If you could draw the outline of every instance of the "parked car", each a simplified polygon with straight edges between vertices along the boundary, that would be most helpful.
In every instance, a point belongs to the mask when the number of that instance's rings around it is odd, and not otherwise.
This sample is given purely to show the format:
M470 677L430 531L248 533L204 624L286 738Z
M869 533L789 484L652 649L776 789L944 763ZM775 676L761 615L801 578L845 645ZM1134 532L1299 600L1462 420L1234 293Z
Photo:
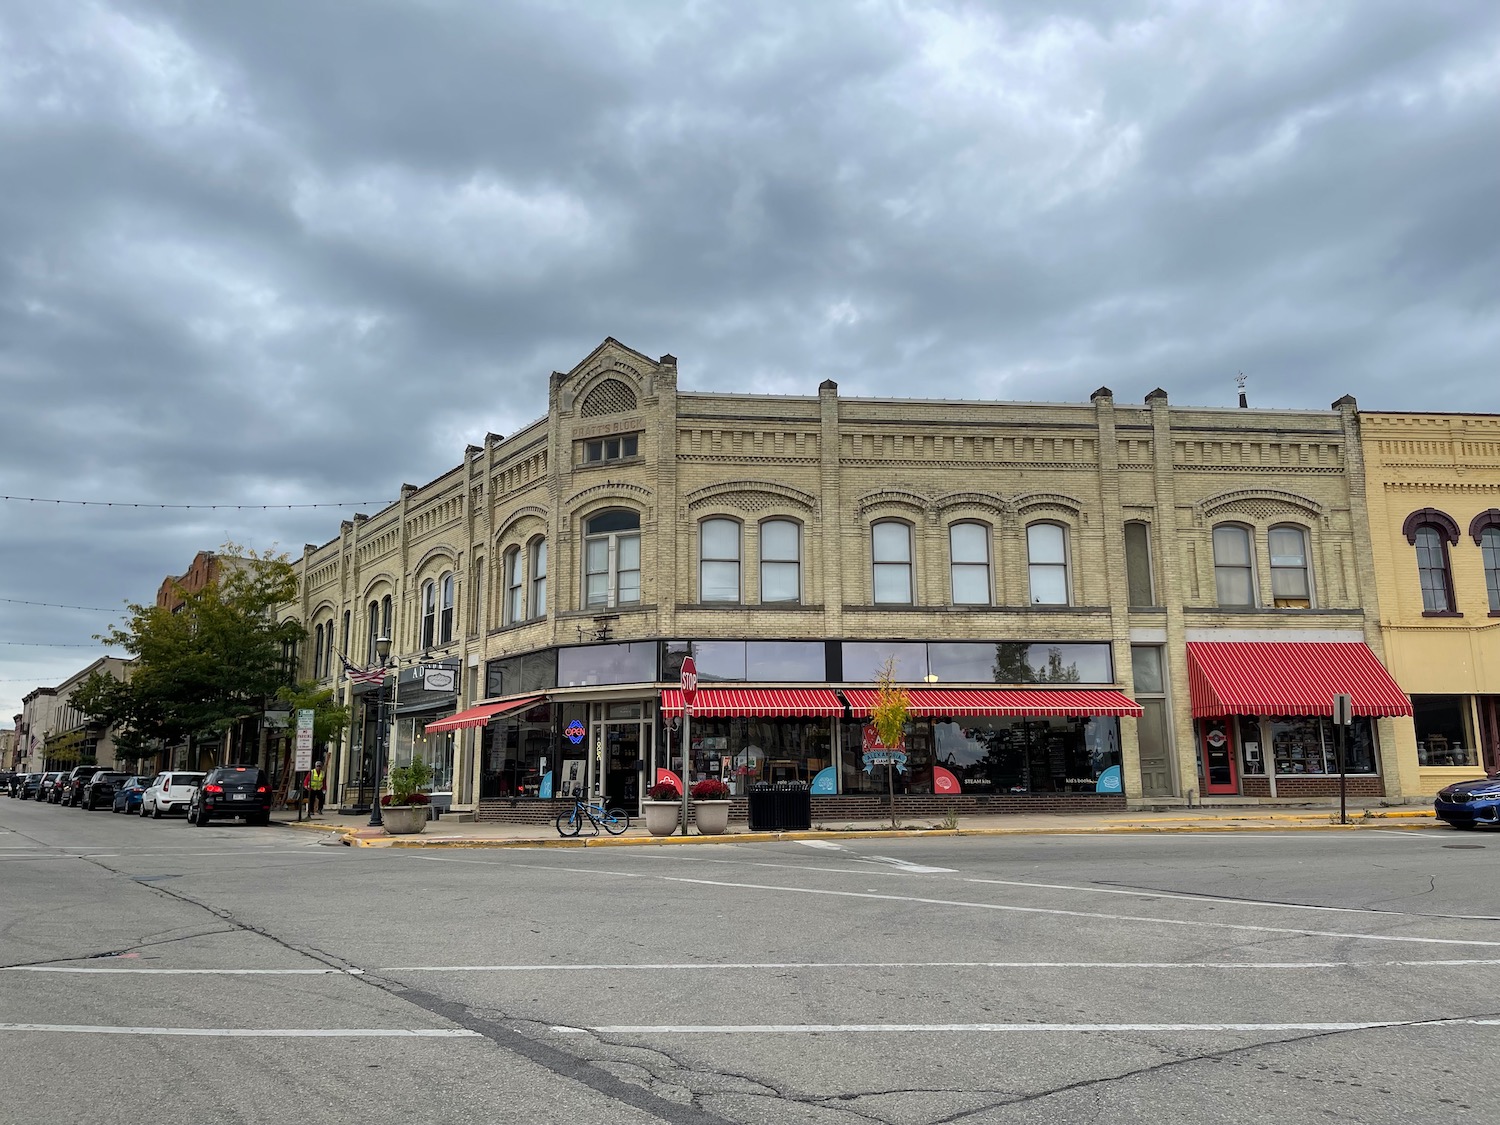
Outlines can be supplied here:
M208 826L211 820L242 816L249 824L269 824L272 799L269 779L263 771L253 766L227 766L209 771L202 783L193 790L187 813L187 821L200 827Z
M204 777L204 773L191 771L169 771L159 775L142 795L140 815L158 819L165 815L185 814L192 794Z
M84 810L91 811L107 806L112 806L116 791L130 775L119 771L97 771L85 785L80 800L80 805Z
M38 771L24 775L16 796L24 800L38 797L41 781L44 775Z
M112 800L111 811L130 813L138 810L144 793L154 780L153 776L136 775L126 779L120 787L116 789Z
M1433 803L1436 815L1451 826L1461 829L1471 829L1481 825L1500 827L1500 772L1490 777L1453 783L1439 791Z
M50 771L43 774L37 795L37 800L49 803L57 803L56 789L58 784L65 775L60 771Z
M59 783L60 793L58 803L75 808L80 806L84 790L94 774L105 768L96 763L86 765L74 766Z

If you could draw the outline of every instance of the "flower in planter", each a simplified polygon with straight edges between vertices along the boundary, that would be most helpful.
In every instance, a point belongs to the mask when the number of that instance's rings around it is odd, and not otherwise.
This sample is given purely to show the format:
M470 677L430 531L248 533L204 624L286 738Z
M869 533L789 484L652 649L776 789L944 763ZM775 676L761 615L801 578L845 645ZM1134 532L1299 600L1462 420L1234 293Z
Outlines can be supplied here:
M653 801L681 801L681 792L678 786L669 781L659 781L647 790L646 799Z
M430 795L424 792L413 792L403 800L395 800L393 794L386 794L381 797L380 802L383 808L393 805L409 805L422 806L429 805L431 801Z
M391 793L381 797L382 806L426 805L431 801L425 790L432 780L432 770L423 759L415 759L405 765L392 767L388 775Z
M707 801L728 800L731 796L730 788L726 783L716 778L708 778L695 783L690 790L691 795L694 800Z

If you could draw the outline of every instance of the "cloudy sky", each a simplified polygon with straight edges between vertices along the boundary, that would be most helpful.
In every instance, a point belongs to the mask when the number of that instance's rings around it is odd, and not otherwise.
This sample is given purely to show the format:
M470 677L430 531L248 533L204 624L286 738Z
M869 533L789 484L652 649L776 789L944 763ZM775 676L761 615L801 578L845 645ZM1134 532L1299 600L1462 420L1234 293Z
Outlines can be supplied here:
M6 497L232 507L138 508L0 500L0 726L34 686L55 684L103 652L91 636L203 550L229 542L291 550L333 537L339 522L457 464L464 445L544 414L547 373L571 367L608 334L650 355L674 352L684 388L809 393L831 376L845 393L1079 400L1103 383L1131 401L1160 384L1177 403L1230 405L1242 370L1255 406L1322 407L1349 392L1366 408L1500 411L1500 7L1491 0L1194 3L1139 0L254 0L13 0L0 6L0 485Z

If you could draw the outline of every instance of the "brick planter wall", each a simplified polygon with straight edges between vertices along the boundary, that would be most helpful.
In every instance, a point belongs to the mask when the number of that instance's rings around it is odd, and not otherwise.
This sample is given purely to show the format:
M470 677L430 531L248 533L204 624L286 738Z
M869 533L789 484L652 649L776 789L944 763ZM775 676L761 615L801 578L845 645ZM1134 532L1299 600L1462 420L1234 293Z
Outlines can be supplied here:
M1079 794L929 795L896 795L895 802L898 820L939 821L951 810L960 816L1056 812L1125 811L1127 802L1122 794ZM853 821L880 820L890 816L888 798L880 795L813 796L812 803L812 824L836 827ZM547 824L570 807L566 800L501 799L480 801L476 820L504 823ZM748 822L748 801L744 796L733 798L730 808L730 822Z
M1324 775L1316 777L1278 777L1276 781L1277 796L1282 798L1338 796L1339 792L1339 780L1337 775L1331 776ZM1347 793L1351 796L1376 797L1385 795L1382 777L1365 775L1347 777Z

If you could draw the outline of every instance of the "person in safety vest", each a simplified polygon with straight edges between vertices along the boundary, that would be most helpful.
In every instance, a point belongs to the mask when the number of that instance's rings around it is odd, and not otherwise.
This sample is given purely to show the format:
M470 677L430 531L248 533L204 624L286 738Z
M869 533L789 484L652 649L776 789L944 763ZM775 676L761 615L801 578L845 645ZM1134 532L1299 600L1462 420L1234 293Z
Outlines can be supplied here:
M313 766L308 776L308 817L320 815L324 805L325 776L321 762L317 762Z

